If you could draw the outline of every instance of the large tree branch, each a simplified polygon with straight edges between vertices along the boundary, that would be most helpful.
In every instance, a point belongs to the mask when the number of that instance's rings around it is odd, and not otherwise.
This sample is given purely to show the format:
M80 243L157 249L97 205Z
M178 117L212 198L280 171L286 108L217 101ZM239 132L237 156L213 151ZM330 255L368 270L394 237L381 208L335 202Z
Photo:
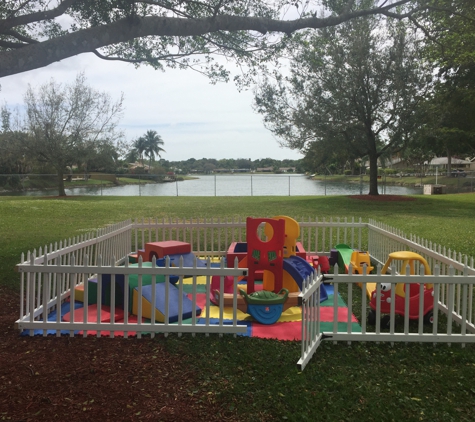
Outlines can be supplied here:
M44 11L41 11L9 18L0 20L0 32L3 33L8 30L18 26L22 26L46 20L50 20L63 15L70 6L78 0L63 0L56 8Z
M9 35L17 39L17 40L30 44L37 43L40 42L36 40L29 37L27 37L15 31L11 30L3 32L5 35Z
M0 53L0 77L6 76L23 72L46 66L50 64L82 53L93 52L100 48L142 37L151 36L198 36L220 31L236 32L241 31L254 31L264 34L268 32L278 32L288 34L307 28L315 29L334 26L354 18L381 13L385 14L394 7L408 3L411 0L402 0L385 7L344 13L338 16L333 16L322 18L315 17L286 21L255 17L245 17L226 15L222 15L199 19L188 19L158 16L138 17L132 22L128 19L123 19L107 25L92 27L32 45L13 51L7 51ZM60 6L66 7L66 3L70 4L75 0L64 0Z

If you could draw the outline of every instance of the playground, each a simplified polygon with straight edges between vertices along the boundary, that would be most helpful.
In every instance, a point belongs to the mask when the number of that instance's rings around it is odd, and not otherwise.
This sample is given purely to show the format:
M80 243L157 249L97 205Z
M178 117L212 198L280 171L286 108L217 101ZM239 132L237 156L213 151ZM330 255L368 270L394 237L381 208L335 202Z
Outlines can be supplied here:
M71 289L69 299L48 313L48 322L123 324L152 323L207 325L232 325L234 319L245 330L238 335L283 340L302 340L302 313L299 298L304 283L315 273L328 273L330 269L329 257L308 254L298 240L300 233L300 226L292 217L278 216L270 219L248 218L246 222L246 242L232 242L227 251L225 261L200 259L192 252L190 243L172 240L156 242L146 242L143 249L128 254L127 268L160 268L193 267L194 277L179 277L175 275L96 274ZM340 330L347 330L350 323L352 332L360 331L360 327L355 317L348 314L348 308L340 295L334 297L333 286L329 284L320 284L319 299L322 309L320 317L321 329L330 330L336 321ZM220 268L224 261L229 268L245 268L244 274L236 280L233 276L211 276L196 276L206 268ZM75 335L110 336L111 332L107 330L74 330ZM32 331L26 330L23 335L45 335L44 327ZM125 332L116 330L113 335L123 336ZM46 331L46 335L53 335L57 332L51 329ZM136 331L127 331L127 336L136 336ZM70 330L63 330L60 334L68 334ZM342 253L335 249L337 256Z
M335 341L405 341L465 343L475 341L471 295L473 291L473 258L468 268L466 258L444 254L438 245L421 244L375 222L343 221L298 222L290 217L277 216L272 218L250 218L238 223L206 222L196 224L146 221L118 223L100 231L94 236L77 239L70 244L24 256L17 268L22 275L22 302L17 326L24 335L111 336L154 336L158 333L224 334L301 341L303 350L297 366L303 370L324 339L330 338ZM369 250L361 248L365 235Z
M161 335L154 341L93 338L45 337L22 338L12 329L6 341L12 352L6 358L18 375L18 384L30 393L30 399L17 406L32 415L43 409L61 411L57 403L66 403L72 419L90 413L101 414L107 410L112 415L126 414L137 419L148 416L163 408L161 416L166 421L166 411L188 409L196 419L200 408L205 411L208 401L203 402L203 397L212 397L207 420L224 419L226 409L237 401L248 403L249 392L259 401L260 408L268 415L319 414L324 407L331 414L341 414L350 419L369 414L383 418L389 415L397 418L409 415L417 416L423 410L427 420L436 420L444 415L463 420L456 409L468 409L469 398L460 385L469 385L467 377L471 374L472 347L461 348L454 343L450 349L444 345L437 347L396 344L392 347L382 341L377 345L357 342L354 337L350 348L345 340L324 342L302 375L294 368L301 344L226 336L220 340L217 336L170 335L167 341ZM178 239L192 243L194 250L204 257L221 250L223 255L234 239L244 243L246 233L237 233L246 223L230 219L219 221L206 220L207 228L201 228L202 237L184 227L196 226L199 221L161 221L150 220L132 222L132 247L126 251L136 250L134 231L138 231L139 248L143 231L145 242L168 239ZM359 248L357 221L321 219L309 221L307 217L301 224L301 240L307 250L322 252L343 243ZM391 247L391 251L415 247L426 256L440 248L415 237L403 237L401 232L384 225L371 225L371 231L385 232L385 237L398 239L402 242ZM139 393L131 403L131 395L123 396L124 388L117 389L125 380L132 385L150 386L153 399ZM224 224L232 228L221 236L221 245L204 247L203 238L210 242L212 229L216 238ZM318 245L307 240L307 232L318 223L319 234ZM113 234L104 230L93 235L104 243ZM9 322L18 318L18 299L15 298L14 312L9 314ZM35 246L46 243L34 238L23 244ZM63 244L63 249L82 241L79 237ZM466 258L457 253L454 261L463 264ZM330 239L330 224L333 229L332 241L325 245L322 238ZM365 227L361 249L367 250ZM267 391L275 398L266 407ZM82 222L81 228L102 226ZM4 396L5 404L12 396L8 391ZM61 234L56 234L46 242L61 238ZM383 262L388 257L386 251L380 255ZM388 388L378 380L392 382ZM339 292L345 297L345 291L339 283ZM354 285L353 297L361 290ZM46 365L53 356L55 365ZM403 370L411 377L400 376ZM358 316L358 311L353 304L353 312ZM30 366L37 375L31 375ZM113 380L110 386L105 379ZM240 420L249 420L241 415ZM155 235L158 226L158 240ZM45 402L47 396L52 402Z

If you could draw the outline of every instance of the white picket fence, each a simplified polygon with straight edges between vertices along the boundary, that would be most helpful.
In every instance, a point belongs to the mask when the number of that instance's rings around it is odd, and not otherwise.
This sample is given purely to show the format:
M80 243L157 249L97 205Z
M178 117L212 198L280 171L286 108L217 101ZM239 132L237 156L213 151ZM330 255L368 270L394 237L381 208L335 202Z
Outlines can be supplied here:
M197 276L206 276L205 291L209 292L212 275L221 276L220 291L224 291L223 280L226 275L234 277L234 297L237 297L237 279L246 273L246 268L226 268L223 259L231 242L246 242L246 222L242 220L166 220L144 219L139 221L125 221L91 233L41 248L22 256L17 268L21 275L21 293L20 314L17 325L20 330L35 334L76 335L79 331L84 336L93 333L98 336L106 332L112 337L119 332L123 336L174 332L181 333L230 333L235 335L245 331L246 326L240 326L236 316L236 299L232 308L233 322L229 324L229 308L225 309L221 300L218 322L210 322L209 316L197 317L195 296L198 289L204 287L197 284ZM410 250L423 256L431 266L434 276L424 276L423 282L434 284L434 308L440 311L434 313L434 323L429 331L420 322L414 323L403 317L402 325L391 309L389 330L382 329L380 321L381 315L377 311L375 328L366 323L368 303L364 288L354 287L355 283L376 282L378 298L382 283L421 283L419 276L367 275L331 274L334 291L333 313L338 314L338 293L342 293L348 305L348 319L345 332L341 332L336 317L331 332L320 332L320 285L326 277L316 273L305 282L300 296L302 307L302 350L298 366L303 369L324 339L336 341L404 341L468 343L474 340L473 284L475 272L473 259L411 235L407 236L399 231L371 220L367 222L344 219L300 219L300 243L308 254L328 255L335 244L344 243L355 249L368 250L375 264L383 264L389 253L400 250ZM138 293L141 298L144 277L152 277L152 290L156 289L157 277L179 276L177 287L182 293L186 277L191 277L193 318L185 323L179 316L176 323L168 323L168 310L165 308L165 322L142 323L141 300L139 300L137 320L131 321L126 311L121 321L116 318L116 277L123 276L125 303L129 300L128 287L132 275L138 277ZM208 263L204 268L197 265L197 261L191 266L166 267L148 266L129 267L128 253L143 248L146 242L177 240L190 243L196 257L206 257ZM61 321L59 309L69 302L74 303L76 286L84 284L86 305L88 305L87 279L97 277L97 312L101 314L101 301L104 276L110 276L110 322L88 322L87 307L82 308L79 320ZM359 331L353 331L353 313L359 317ZM211 267L210 259L221 259L220 268ZM393 268L393 274L401 269Z
M337 264L332 274L324 276L320 275L308 280L300 295L302 306L302 349L298 367L303 370L312 357L323 340L342 341L413 342L450 343L459 343L463 345L475 342L475 310L473 305L475 276L474 259L412 235L408 237L400 231L371 220L367 225L368 233L368 250L376 266L376 274L353 274L351 267L348 274L339 274ZM333 304L333 315L337 315L339 291L344 290L348 307L347 329L343 332L338 329L338 320L334 318L332 331L320 331L320 286L324 279L331 280L334 289ZM431 267L433 275L424 275L423 269L417 275L407 276L396 275L403 270L396 265L392 266L390 275L381 275L381 267L391 252L402 250L416 252L425 258ZM403 315L396 315L395 285L403 282L407 292L410 284L419 284L419 318L414 321L409 320L409 294L405 299ZM428 326L424 324L424 301L423 294L424 284L433 284L433 322ZM366 283L375 283L376 299L375 324L369 325L366 320L370 309L369 300L366 294ZM390 312L386 314L381 312L381 297L382 285L391 285ZM359 331L353 331L353 314L359 315Z
M137 267L130 267L126 259L124 266L117 266L113 257L109 265L103 265L99 254L97 265L78 265L73 254L67 264L62 264L59 259L51 260L47 254L43 255L43 264L35 264L36 255L31 254L27 263L19 264L18 269L22 274L23 308L24 316L17 321L19 330L28 330L31 337L39 332L44 336L54 333L58 336L66 333L72 336L81 331L84 337L92 332L99 337L107 331L112 339L118 331L120 336L136 335L140 338L143 332L149 333L152 337L157 333L222 333L236 334L246 332L247 326L238 324L236 306L233 307L232 324L224 321L224 303L219 303L219 323L211 323L209 313L203 318L199 318L196 296L198 287L197 280L198 276L206 276L205 289L210 292L211 276L221 276L220 291L224 291L224 277L231 276L235 278L234 293L237 298L237 278L248 274L246 269L226 268L222 259L219 268L211 267L211 262L208 257L206 268L198 267L196 261L192 267L171 266L169 259L165 267L158 267L153 262L151 267L144 267L141 259ZM156 296L158 281L158 276L164 276L166 283L159 283L165 286L164 299L163 323L157 323L153 317L148 324L143 321L143 291L145 276L151 276L151 298ZM94 277L97 281L96 302L89 303L89 283L84 283L84 306L80 308L79 321L75 321L74 312L68 322L62 321L60 309L66 303L75 303L75 287L79 285L79 280L88 280ZM191 277L192 300L191 311L191 323L185 323L183 316L184 300L178 300L178 310L172 315L177 317L176 323L170 323L171 316L169 301L171 290L176 288L170 283L170 276L178 276L178 297L183 298L185 277ZM136 317L133 322L128 312L117 312L119 307L129 309L126 305L132 300L129 277L133 275L138 277L137 290L137 306ZM118 276L123 276L123 302L117 303ZM107 311L111 320L101 321L102 312L107 307L101 302L105 292L108 302ZM88 317L89 305L97 305L96 321L92 323ZM207 294L206 307L203 311L210 308L210 298ZM88 262L88 255L84 255L84 262ZM48 317L54 312L54 319ZM110 278L106 284L105 277Z

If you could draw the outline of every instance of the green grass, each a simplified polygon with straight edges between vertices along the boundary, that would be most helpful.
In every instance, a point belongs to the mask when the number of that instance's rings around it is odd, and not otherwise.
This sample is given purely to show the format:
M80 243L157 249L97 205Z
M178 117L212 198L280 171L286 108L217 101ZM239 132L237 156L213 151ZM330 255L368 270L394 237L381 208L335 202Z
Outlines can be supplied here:
M311 421L473 421L473 406L475 391L472 381L475 374L475 350L472 346L465 349L457 347L418 345L396 345L355 343L351 345L323 343L303 372L296 370L295 364L300 348L300 343L247 338L185 337L179 339L172 337L165 341L169 351L190 357L189 365L196 374L196 386L209 391L207 399L226 403L229 411L237 409L241 415L240 420L259 421L268 420Z
M241 420L344 421L372 420L377 421L401 420L448 421L472 420L475 398L475 352L475 347L416 345L355 344L351 345L324 343L302 373L297 372L296 363L300 355L300 343L245 338L190 336L170 336L167 340L161 339L170 351L184 357L196 377L196 385L207 389L209 395L203 399L227 404L229 412L238 412ZM0 197L0 257L0 283L18 290L19 275L12 270L19 261L21 252L130 218L152 217L157 218L208 218L267 217L275 215L288 215L297 219L341 217L372 218L468 255L475 256L475 194L458 195L418 196L412 202L379 202L355 200L345 197L235 197L221 198L183 197L73 197L63 199Z
M415 185L436 184L445 185L448 191L453 193L458 192L459 189L465 191L475 188L475 180L469 177L465 178L448 177L444 175L428 175L423 177L409 176L400 177L395 175L383 175L379 181L380 191L383 184L392 185L415 186ZM361 179L366 187L369 185L369 175L363 175L362 178L358 175L351 176L339 175L316 175L315 179L320 180L324 180L324 179L335 182L342 182L359 183Z

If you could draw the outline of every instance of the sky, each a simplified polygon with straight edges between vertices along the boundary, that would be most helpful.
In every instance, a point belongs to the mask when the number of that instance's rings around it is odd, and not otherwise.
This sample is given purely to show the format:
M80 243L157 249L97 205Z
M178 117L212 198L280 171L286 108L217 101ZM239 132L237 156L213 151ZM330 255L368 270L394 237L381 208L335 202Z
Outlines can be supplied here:
M52 78L61 83L72 83L78 72L84 71L88 84L97 90L109 93L113 99L117 100L123 92L125 109L119 127L125 134L126 140L130 142L142 135L148 130L155 130L163 139L165 152L161 157L169 161L179 161L194 158L234 159L243 158L255 160L265 158L282 159L299 159L303 156L296 151L280 147L278 141L263 125L262 118L252 108L253 97L252 90L239 92L233 82L212 85L206 77L191 70L175 70L157 71L145 65L137 69L132 65L120 62L103 61L92 54L84 54L49 65L46 67L0 79L0 103L12 108L22 108L23 98L29 83L34 87L47 82ZM235 64L230 63L231 71Z

